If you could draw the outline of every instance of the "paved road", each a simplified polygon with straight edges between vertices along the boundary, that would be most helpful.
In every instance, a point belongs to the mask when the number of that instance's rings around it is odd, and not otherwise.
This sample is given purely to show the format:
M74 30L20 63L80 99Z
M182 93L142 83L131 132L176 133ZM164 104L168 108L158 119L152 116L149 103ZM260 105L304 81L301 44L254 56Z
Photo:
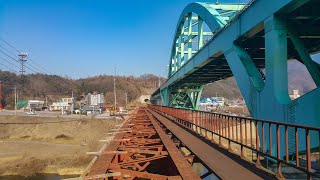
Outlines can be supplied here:
M0 112L0 116L11 115L24 116L41 117L49 117L47 118L53 117L66 118L70 118L79 119L80 117L80 115L61 115L61 112L43 111L39 111L35 113L37 114L31 115L26 114L26 112L20 110L16 112L13 110L3 110L1 111ZM114 117L110 117L110 113L109 112L105 112L102 114L97 114L93 117L96 118L112 118ZM92 115L81 115L81 118L92 118Z

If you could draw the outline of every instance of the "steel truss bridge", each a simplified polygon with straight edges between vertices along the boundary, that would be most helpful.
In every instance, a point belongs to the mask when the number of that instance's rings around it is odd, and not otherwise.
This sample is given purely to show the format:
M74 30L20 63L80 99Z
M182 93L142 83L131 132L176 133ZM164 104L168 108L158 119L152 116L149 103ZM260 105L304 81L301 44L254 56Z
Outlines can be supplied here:
M174 180L221 179L246 179L250 180L265 179L320 179L319 146L316 150L311 146L311 142L320 138L320 128L250 118L230 116L226 115L181 108L176 108L153 105L146 107L139 107L126 118L120 126L109 133L111 137L101 140L107 143L97 152L87 152L95 157L81 177L83 179L145 179ZM290 139L289 130L294 130L295 135L294 139ZM316 133L319 137L311 139L311 133ZM302 138L306 141L302 146L298 143ZM293 153L290 148L292 141L295 144ZM266 146L273 142L274 141L276 145ZM261 132L260 136L257 132Z
M192 3L185 7L178 21L173 40L168 79L151 97L151 104L146 107L137 109L113 134L113 138L106 140L109 144L97 152L92 153L95 157L95 161L87 172L83 174L84 179L204 179L208 178L225 179L272 179L281 178L320 179L320 173L320 65L311 58L310 54L318 53L320 49L320 0L256 0L243 4ZM234 76L251 114L252 118L231 116L209 112L197 111L203 85ZM306 66L317 88L295 100L289 99L287 64L290 59L296 59Z
M311 58L312 54L320 53L320 0L253 0L246 4L191 3L183 10L177 24L173 39L169 67L168 79L161 87L152 94L151 100L152 104L171 107L197 110L203 86L210 83L233 76L238 85L252 118L291 124L297 124L310 127L320 127L320 65ZM295 59L304 64L316 86L315 89L294 100L290 99L288 91L288 61ZM289 154L306 151L306 139L298 137L297 141L289 141ZM273 126L270 130L258 123L258 133L260 138L263 133L268 136L277 133L277 126ZM311 149L319 149L319 134L315 132L310 132L311 141L310 145ZM290 127L287 131L284 127L279 129L281 134L288 133L288 139L296 139L295 129ZM276 146L276 136L272 136L272 141L266 142L265 149L277 153L275 149L269 148ZM280 153L284 156L285 152L284 143ZM307 135L305 131L298 130L302 136ZM280 141L285 143L285 137L281 135Z
M252 117L263 119L269 119L284 122L316 126L320 126L320 100L320 65L311 59L310 55L320 51L320 0L255 0L246 4L190 3L182 12L177 24L173 39L168 79L158 90L153 93L151 100L155 104L173 107L179 107L193 109L197 109L203 85L234 76ZM305 65L317 87L316 89L295 100L291 100L288 93L288 73L287 64L289 59L296 59Z

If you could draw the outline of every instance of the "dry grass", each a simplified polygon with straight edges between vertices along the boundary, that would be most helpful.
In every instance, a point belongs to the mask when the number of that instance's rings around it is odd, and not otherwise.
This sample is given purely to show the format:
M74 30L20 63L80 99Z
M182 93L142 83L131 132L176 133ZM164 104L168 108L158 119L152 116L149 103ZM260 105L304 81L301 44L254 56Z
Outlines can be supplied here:
M89 151L97 151L101 148L102 144L100 143L99 142L97 139L92 139L90 140L89 140L87 144L88 150Z
M69 168L80 167L85 168L88 163L90 162L91 158L91 157L84 155L76 155L73 157L60 157L43 159L27 155L23 155L25 156L19 159L18 159L12 163L11 163L7 166L6 170L2 170L3 173L4 171L8 174L18 174L24 176L32 176L39 173L43 173L49 166L53 167L53 166L57 167L61 169L65 168Z
M30 157L26 156L12 163L7 167L7 171L10 171L20 175L27 176L31 176L37 174L35 173L39 173L44 170L46 166L46 162L42 160L38 159L34 158L36 157Z
M249 111L248 111L247 107L242 107L238 106L240 107L225 107L222 109L215 110L215 112L220 113L230 112L233 113L240 115L243 115L249 117L250 115Z
M61 135L58 135L54 138L57 139L61 139L68 140L73 139L71 137L64 134L59 134ZM29 135L29 137L30 137L30 136Z
M10 116L0 116L0 122L39 122L42 124L22 124L0 125L0 147L0 175L17 175L30 176L39 173L58 173L65 169L73 169L73 172L69 172L71 175L75 173L80 174L90 161L91 161L92 157L85 154L88 151L96 151L100 149L102 145L99 141L99 139L105 139L112 128L115 128L116 122L115 120L92 119L87 119L79 121L73 121L76 119L54 118L18 117ZM43 123L50 121L65 121L70 119L70 122L58 123Z
M104 135L112 129L116 123L116 120L100 120L95 119L75 121L75 119L57 118L47 118L25 117L4 116L0 116L0 122L20 123L24 122L41 123L45 124L19 124L5 125L0 125L0 139L4 140L7 139L25 139L41 141L47 142L62 143L72 143L76 144L88 142L93 139L97 139ZM50 123L46 124L49 120L50 122L54 121L56 122L63 121L69 121L71 122L54 123ZM71 138L73 140L70 142Z

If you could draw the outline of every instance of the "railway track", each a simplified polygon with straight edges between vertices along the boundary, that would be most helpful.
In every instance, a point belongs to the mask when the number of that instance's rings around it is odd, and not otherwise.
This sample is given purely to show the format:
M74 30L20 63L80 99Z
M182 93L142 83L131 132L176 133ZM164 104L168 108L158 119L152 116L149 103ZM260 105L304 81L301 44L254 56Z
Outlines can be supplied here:
M275 175L267 172L244 160L223 149L199 134L195 134L189 131L174 120L167 117L151 109L140 107L136 112L130 115L129 119L125 120L121 127L117 131L113 132L114 138L110 140L109 145L96 155L97 159L83 179L180 179L193 180L211 178L219 179L275 179Z
M135 113L130 115L129 119L125 121L121 127L114 133L114 137L103 151L97 154L98 158L88 173L84 177L84 179L196 179L201 179L199 175L193 171L188 157L184 157L177 147L177 143L172 142L170 135L166 134L165 129L146 108L141 107Z

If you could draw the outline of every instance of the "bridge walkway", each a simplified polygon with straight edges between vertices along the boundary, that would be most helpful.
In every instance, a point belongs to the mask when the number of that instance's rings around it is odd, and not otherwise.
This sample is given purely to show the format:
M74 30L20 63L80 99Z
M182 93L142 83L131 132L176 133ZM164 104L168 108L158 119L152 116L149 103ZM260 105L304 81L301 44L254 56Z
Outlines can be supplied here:
M183 128L161 115L154 111L149 109L150 112L170 131L191 151L211 170L219 177L222 179L248 179L246 180L255 179L253 180L262 179L276 179L275 175L257 167L253 164L240 158L240 157L228 152L228 150L220 147L214 143L208 140L204 140L204 138L199 136L192 132Z

